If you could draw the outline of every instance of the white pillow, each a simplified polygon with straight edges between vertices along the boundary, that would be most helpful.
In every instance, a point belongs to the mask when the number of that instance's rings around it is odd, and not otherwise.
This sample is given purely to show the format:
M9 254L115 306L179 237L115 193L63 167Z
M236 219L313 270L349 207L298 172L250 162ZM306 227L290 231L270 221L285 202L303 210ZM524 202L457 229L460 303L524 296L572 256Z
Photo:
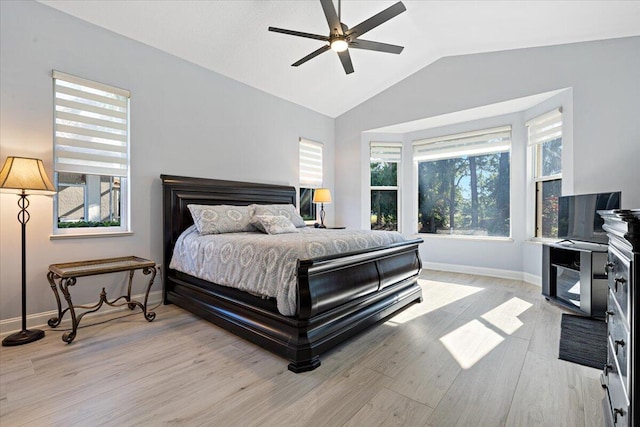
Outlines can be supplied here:
M251 223L251 219L253 211L249 206L211 205L200 205L190 204L188 206L195 224L200 234L217 234L248 231L255 231L254 227Z
M255 219L255 216L260 215L283 216L287 218L296 228L306 227L306 224L293 205L289 204L280 204L262 205L254 204L249 207L253 209L253 215L254 219L251 220L252 225L262 231L260 222Z
M295 233L299 233L299 230L293 225L289 219L284 216L278 215L275 216L271 215L256 215L255 217L259 222L264 229L266 233L273 235L278 234Z

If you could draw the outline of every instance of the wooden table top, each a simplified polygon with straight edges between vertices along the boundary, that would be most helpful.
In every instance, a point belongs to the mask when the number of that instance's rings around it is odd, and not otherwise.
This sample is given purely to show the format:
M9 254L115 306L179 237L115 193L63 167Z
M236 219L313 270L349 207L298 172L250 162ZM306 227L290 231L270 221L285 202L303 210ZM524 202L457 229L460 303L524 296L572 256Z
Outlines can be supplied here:
M154 261L134 256L121 257L82 261L52 264L49 267L49 271L62 278L87 276L140 269L154 267L156 265Z

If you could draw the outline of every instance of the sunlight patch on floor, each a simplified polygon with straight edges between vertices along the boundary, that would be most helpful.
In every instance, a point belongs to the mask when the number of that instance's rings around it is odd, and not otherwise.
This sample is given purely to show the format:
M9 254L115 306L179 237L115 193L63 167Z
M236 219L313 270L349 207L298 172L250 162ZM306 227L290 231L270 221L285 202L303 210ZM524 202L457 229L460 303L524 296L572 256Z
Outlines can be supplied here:
M491 328L495 327L509 336L518 330L524 323L517 317L534 305L517 297L516 296L483 314L480 319L471 321L444 336L439 339L463 369L469 369L501 343L505 338Z
M406 310L394 316L388 323L395 326L408 322L421 316L439 309L483 290L485 288L478 287L426 280L419 279L418 282L422 286L423 292L423 302L412 306Z
M482 315L481 317L488 322L505 333L510 335L517 331L523 324L518 317L519 315L523 313L532 306L532 304L519 298L514 297L495 308Z
M455 284L451 283L421 280L417 280L423 286L423 304L425 308L424 312L431 312L484 290L484 288L475 286Z
M474 319L439 339L463 369L469 369L502 342L504 338L482 323Z

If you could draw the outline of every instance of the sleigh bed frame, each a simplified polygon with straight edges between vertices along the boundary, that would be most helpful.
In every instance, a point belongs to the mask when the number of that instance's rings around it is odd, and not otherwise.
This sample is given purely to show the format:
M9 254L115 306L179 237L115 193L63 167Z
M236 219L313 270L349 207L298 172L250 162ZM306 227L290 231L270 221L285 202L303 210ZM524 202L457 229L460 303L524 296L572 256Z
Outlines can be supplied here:
M295 373L312 370L321 365L319 355L366 328L387 318L412 303L422 301L422 294L417 279L421 266L418 249L421 239L410 240L379 248L298 261L298 301L295 316L285 316L279 313L274 299L263 299L235 289L215 284L168 268L176 241L181 233L193 223L187 204L232 205L265 204L296 204L296 191L295 187L186 177L161 175L163 190L163 299L165 304L175 304L290 361L288 368Z

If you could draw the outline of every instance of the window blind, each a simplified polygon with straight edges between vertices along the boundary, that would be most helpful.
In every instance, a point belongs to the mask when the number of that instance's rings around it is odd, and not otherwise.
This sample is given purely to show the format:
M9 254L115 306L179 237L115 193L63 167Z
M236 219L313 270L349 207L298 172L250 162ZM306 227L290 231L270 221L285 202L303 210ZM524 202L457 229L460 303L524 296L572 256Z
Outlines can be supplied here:
M320 143L302 138L300 138L299 145L300 186L307 188L317 188L322 186L323 178L323 145Z
M370 146L370 162L401 162L401 155L402 147L401 143L392 143L388 142L384 143L378 142L372 142Z
M54 162L56 172L62 172L127 177L129 172L129 103L130 93L125 90L54 71L55 133Z
M528 145L536 145L551 141L562 137L562 128L563 124L562 115L562 110L559 108L552 111L548 112L526 122L526 126L528 127Z
M464 133L429 139L417 140L413 142L413 150L414 160L420 161L435 160L466 156L475 156L503 152L509 150L511 145L511 126L502 127L471 132Z

